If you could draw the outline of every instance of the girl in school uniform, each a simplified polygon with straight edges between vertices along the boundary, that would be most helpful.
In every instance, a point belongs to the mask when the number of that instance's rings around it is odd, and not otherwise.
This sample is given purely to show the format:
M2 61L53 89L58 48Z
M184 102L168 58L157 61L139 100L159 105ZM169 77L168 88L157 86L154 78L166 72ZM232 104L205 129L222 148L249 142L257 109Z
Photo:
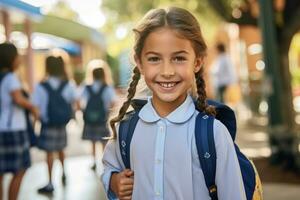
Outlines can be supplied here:
M76 91L76 86L68 80L65 69L65 65L62 57L48 56L46 59L46 80L37 85L34 91L32 99L35 105L39 107L41 114L40 118L41 124L41 132L38 141L38 147L46 152L47 156L48 177L49 181L47 185L37 190L40 193L46 193L51 194L54 190L52 179L52 171L55 153L58 157L62 165L62 183L66 184L66 178L64 166L64 158L65 160L64 150L67 145L67 139L66 126L72 115L72 105L75 104L77 98Z
M206 98L205 83L203 77L203 67L206 50L206 45L202 36L199 25L195 17L185 9L172 7L165 9L156 9L149 11L134 30L135 36L134 55L136 66L133 71L134 73L128 91L128 98L121 108L118 116L111 121L111 125L115 138L107 143L103 157L104 171L101 178L109 199L130 199L139 200L168 199L187 200L210 199L209 194L201 168L196 147L194 134L195 130L195 120L199 110L207 114L215 115L215 109L206 104ZM242 200L246 199L240 168L231 137L225 126L219 120L214 120L214 136L218 161L216 168L216 181L219 199L226 200ZM116 123L122 120L134 96L136 86L142 74L148 87L152 92L152 96L148 99L148 103L140 110L139 117L131 143L130 154L130 160L131 170L125 168L120 154ZM190 92L196 84L196 107Z
M108 138L110 137L110 133L107 125L107 121L109 114L110 110L114 105L116 101L116 96L115 91L112 84L112 80L109 67L107 63L101 60L93 60L90 66L92 67L92 84L85 85L81 96L81 108L83 111L84 125L82 139L87 140L92 142L92 153L94 160L91 169L96 170L96 142L101 142L102 146L102 153Z
M10 43L2 43L0 46L0 72L1 76L0 87L0 161L0 200L2 199L3 191L3 187L2 183L4 174L9 173L13 173L13 177L10 184L8 195L9 200L13 200L17 199L18 194L22 179L26 170L31 164L29 149L30 147L30 143L27 131L25 113L25 109L29 110L37 119L39 110L35 107L23 96L21 83L15 72L18 68L20 60L16 47Z

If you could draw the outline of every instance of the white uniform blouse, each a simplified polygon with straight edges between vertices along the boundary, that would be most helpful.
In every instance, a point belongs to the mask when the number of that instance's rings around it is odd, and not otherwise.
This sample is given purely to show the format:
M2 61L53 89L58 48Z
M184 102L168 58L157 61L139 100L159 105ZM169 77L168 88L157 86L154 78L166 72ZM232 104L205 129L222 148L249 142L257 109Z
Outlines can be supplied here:
M195 108L192 98L188 96L183 104L165 118L161 118L156 112L152 105L151 100L142 108L139 114L140 119L138 122L132 139L130 151L130 161L132 169L134 172L134 186L132 200L172 200L205 200L210 199L201 168L196 147L194 134L195 120L198 112ZM218 188L218 198L224 200L245 200L246 198L240 168L231 137L225 126L219 121L215 119L214 126L214 136L217 156L216 177L216 184ZM119 147L118 140L112 140L106 146L103 159L104 169L102 176L102 180L105 189L110 199L116 199L115 196L109 189L110 176L113 171L122 171L124 168L121 157Z

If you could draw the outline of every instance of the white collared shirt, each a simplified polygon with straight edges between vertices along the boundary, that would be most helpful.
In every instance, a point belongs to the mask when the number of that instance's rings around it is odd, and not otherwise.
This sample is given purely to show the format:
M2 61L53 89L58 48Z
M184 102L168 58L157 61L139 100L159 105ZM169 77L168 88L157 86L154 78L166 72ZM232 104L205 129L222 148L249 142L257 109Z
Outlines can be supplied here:
M182 200L205 200L210 199L201 168L196 147L194 134L195 120L198 112L195 108L192 98L188 96L184 103L166 117L162 118L158 115L152 105L151 100L142 108L139 114L140 119L138 122L132 139L130 151L130 159L131 167L134 172L134 186L132 200L171 200L175 199ZM231 137L225 126L220 121L214 120L214 136L217 156L216 177L216 184L218 188L218 198L224 200L245 200L246 198L239 165ZM114 195L109 189L110 176L113 171L122 171L124 168L121 157L119 147L118 140L112 140L106 146L103 158L104 170L102 177L104 187L111 199Z

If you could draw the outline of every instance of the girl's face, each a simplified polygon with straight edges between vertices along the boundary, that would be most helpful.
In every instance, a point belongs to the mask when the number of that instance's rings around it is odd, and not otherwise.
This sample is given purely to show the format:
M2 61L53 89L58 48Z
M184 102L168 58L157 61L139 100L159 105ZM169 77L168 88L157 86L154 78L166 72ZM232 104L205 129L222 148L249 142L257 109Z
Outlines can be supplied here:
M179 37L178 33L169 28L161 28L149 34L145 41L141 54L141 58L135 57L137 65L142 75L144 75L145 81L147 85L153 92L153 101L159 103L163 104L167 103L175 105L180 105L185 99L188 91L191 87L194 81L194 73L198 72L202 63L202 58L197 58L196 56L191 42L185 38Z

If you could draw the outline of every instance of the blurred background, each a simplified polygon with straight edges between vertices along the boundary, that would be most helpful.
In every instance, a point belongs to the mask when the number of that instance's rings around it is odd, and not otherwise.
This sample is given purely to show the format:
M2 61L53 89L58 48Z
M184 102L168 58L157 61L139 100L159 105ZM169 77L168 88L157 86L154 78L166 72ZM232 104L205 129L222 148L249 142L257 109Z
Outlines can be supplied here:
M34 85L43 79L45 72L44 61L49 52L63 55L66 62L69 76L73 78L78 86L85 81L88 63L96 59L103 59L110 65L120 104L131 76L133 36L132 29L140 18L150 9L169 5L184 7L193 13L199 21L203 34L208 46L208 55L206 61L206 71L207 91L209 98L216 98L216 94L212 69L217 55L215 49L216 43L223 43L231 60L237 81L231 83L225 91L225 103L234 109L238 118L238 127L237 142L244 153L254 160L263 183L265 200L283 199L290 200L300 199L300 146L299 142L300 104L300 0L294 0L142 0L39 0L0 0L0 42L9 41L16 45L22 58L22 65L17 72L28 91L32 91ZM27 172L20 190L19 200L66 199L105 199L98 175L102 169L100 161L103 152L99 152L98 173L88 170L92 159L88 154L90 146L81 140L82 122L80 116L68 124L67 174L71 178L65 187L57 183L59 189L51 197L38 194L35 190L45 181L41 175L45 171L44 154L34 147L31 151L34 164ZM10 180L9 174L4 180Z

